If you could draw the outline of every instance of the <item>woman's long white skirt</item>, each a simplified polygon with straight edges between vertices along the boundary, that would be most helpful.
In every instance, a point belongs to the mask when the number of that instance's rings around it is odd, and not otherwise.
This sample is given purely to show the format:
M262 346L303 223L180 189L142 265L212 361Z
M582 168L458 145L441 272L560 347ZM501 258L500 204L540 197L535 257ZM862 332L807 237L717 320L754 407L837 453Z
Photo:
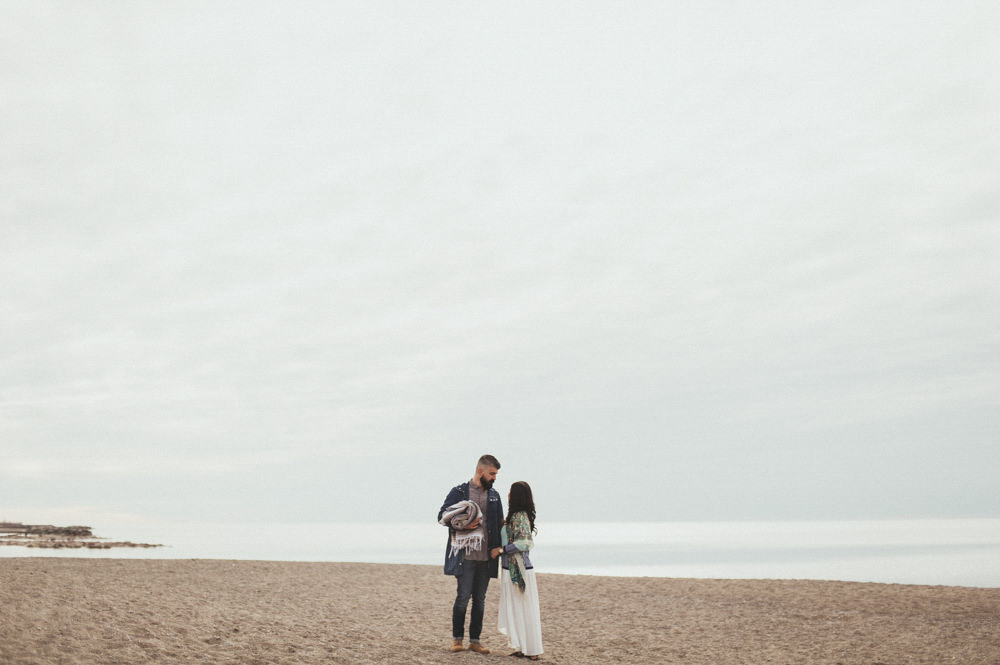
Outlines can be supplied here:
M498 630L508 637L509 646L528 656L543 654L539 603L535 572L531 569L525 571L525 590L523 594L511 580L509 570L501 569L501 584L498 623Z

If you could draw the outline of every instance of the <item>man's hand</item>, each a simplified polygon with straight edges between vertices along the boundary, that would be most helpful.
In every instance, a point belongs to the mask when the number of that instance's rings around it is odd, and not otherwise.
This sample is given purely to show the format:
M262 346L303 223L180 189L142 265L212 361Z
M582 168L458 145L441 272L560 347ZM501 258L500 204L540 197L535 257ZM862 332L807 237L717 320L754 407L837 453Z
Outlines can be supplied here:
M467 527L467 530L472 530L476 529L479 525L481 521L481 517Z

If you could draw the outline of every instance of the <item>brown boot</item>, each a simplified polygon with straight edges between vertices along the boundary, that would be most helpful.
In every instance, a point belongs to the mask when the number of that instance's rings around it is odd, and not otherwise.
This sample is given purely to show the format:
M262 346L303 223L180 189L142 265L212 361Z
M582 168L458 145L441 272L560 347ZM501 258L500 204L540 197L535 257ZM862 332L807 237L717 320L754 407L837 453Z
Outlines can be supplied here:
M452 645L450 649L451 652L459 652L464 649L463 644L463 639L454 639Z
M484 655L490 654L490 650L481 645L479 642L471 642L468 649Z

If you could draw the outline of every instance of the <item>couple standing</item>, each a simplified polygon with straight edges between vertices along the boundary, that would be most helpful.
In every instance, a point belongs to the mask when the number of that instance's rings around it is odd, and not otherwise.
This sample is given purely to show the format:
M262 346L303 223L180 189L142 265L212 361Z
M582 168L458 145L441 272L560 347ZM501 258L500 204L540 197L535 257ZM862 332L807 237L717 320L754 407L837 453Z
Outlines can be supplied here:
M465 615L470 598L472 602L469 649L485 655L490 651L480 643L486 593L490 579L502 572L498 630L508 637L509 645L518 650L511 655L537 660L542 651L540 616L536 581L529 554L533 541L535 510L531 490L526 482L512 484L508 498L508 511L505 518L499 493L492 488L501 465L494 456L484 455L479 459L473 479L450 490L438 514L438 522L450 528L444 572L457 578L457 593L452 615L453 637L452 651L463 651Z

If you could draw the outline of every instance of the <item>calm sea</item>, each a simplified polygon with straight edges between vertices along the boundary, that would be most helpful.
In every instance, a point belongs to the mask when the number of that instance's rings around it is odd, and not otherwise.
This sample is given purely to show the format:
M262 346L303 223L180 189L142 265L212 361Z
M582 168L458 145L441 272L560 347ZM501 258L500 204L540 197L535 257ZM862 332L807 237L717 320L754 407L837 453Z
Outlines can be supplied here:
M892 583L1000 587L1000 519L957 519L949 520L762 522L561 523L540 523L532 558L539 572L593 575L749 579L820 579ZM306 561L345 561L441 565L447 530L435 524L361 524L339 523L284 524L215 524L180 522L142 523L93 524L95 534L117 540L164 543L164 549L44 550L0 546L0 556L77 556L101 558L195 558Z

